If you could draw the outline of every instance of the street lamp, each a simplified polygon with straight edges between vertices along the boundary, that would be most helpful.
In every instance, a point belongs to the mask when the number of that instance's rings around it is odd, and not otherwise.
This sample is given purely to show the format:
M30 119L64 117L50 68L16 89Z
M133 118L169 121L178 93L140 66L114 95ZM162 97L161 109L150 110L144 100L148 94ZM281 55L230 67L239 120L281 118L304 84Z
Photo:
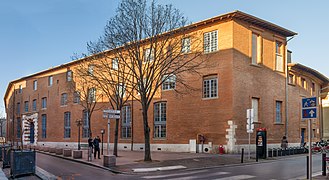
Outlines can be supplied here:
M101 143L101 155L103 155L103 136L105 132L105 129L101 129L101 136L102 134L101 138L102 136Z
M78 127L78 150L82 149L81 148L80 143L80 128L82 125L82 121L83 120L80 119L76 120L76 124Z

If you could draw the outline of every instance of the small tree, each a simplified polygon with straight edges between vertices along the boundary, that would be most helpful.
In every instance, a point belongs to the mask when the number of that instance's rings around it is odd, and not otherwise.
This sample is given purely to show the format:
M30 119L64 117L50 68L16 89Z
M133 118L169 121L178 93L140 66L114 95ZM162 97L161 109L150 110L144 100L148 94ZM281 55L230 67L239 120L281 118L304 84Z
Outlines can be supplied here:
M104 49L110 49L115 56L120 58L120 65L123 65L127 71L126 77L132 77L124 79L125 86L136 87L137 93L132 93L142 106L142 110L144 130L145 148L144 161L151 161L150 144L150 130L148 118L148 110L153 99L158 94L162 84L170 79L174 79L176 83L180 83L186 88L191 88L185 82L184 74L196 72L202 67L203 59L199 58L202 48L199 47L201 41L198 39L199 35L191 32L185 27L187 20L180 12L171 5L158 5L153 1L149 4L144 0L122 0L117 10L117 15L110 19L105 28L105 33L97 44ZM190 45L195 49L191 52Z

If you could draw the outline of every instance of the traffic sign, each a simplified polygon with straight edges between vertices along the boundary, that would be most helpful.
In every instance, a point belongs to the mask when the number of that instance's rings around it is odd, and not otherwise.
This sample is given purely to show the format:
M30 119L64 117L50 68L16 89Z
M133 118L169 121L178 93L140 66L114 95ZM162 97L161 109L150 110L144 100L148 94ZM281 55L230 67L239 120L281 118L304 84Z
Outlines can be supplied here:
M310 108L318 106L317 105L316 97L312 97L310 98L303 98L302 101L302 107L303 109Z
M120 114L120 110L119 110L105 109L107 110L103 110L103 113L118 114Z
M302 115L303 119L309 119L316 118L317 116L317 108L310 108L308 109L303 109L302 111Z
M247 133L253 133L254 126L253 122L254 118L254 113L253 109L247 109L247 126L246 124Z
M302 101L302 118L305 119L313 119L317 118L317 99L316 97L312 97L310 98L303 98Z

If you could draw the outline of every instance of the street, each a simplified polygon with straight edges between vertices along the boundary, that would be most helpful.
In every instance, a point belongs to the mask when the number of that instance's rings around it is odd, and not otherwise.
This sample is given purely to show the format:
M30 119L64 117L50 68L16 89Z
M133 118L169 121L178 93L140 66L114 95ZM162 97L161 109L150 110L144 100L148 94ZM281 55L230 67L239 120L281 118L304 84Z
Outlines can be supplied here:
M91 166L80 163L78 163L71 161L55 157L39 153L37 153L36 162L37 162L37 166L52 174L56 176L60 179L67 180L67 179L84 180L96 179L98 180L109 179L113 180L118 179L131 179L132 177L128 175L121 175L115 174L109 171Z
M284 180L291 179L306 179L306 156L294 156L286 159L279 160L275 161L270 161L263 163L252 164L243 166L236 166L222 167L207 169L202 169L190 171L181 171L161 172L140 176L140 178L145 179L160 179L173 180L196 179L201 179L224 180L229 179L233 180L246 179L257 179L261 180L268 179L280 179ZM313 155L313 173L321 171L321 157L318 153L317 155Z
M301 179L306 177L306 156L291 156L284 159L259 163L234 166L224 166L213 168L203 169L164 171L146 173L131 175L115 174L109 171L79 163L74 162L38 153L37 154L37 166L53 174L61 179L95 179L99 180L104 179L168 179L172 180L197 179L232 179L236 180L243 179ZM321 158L320 154L313 155L313 173L321 172Z

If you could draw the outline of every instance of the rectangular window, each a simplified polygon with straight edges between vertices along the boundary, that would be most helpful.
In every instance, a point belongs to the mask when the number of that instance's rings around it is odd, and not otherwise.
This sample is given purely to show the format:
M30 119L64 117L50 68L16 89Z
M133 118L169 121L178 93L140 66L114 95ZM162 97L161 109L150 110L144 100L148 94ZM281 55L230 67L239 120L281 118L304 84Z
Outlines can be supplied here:
M37 90L37 80L34 80L33 83L33 90Z
M66 73L66 80L69 81L67 82L72 81L73 77L73 72L70 70L69 69Z
M284 72L284 60L282 52L283 45L282 47L282 42L276 41L276 70L282 72Z
M282 101L276 101L276 118L275 123L282 123Z
M261 39L262 39L260 35L255 33L252 33L252 64L260 64L262 60L261 61L262 53L262 44Z
M28 112L29 110L29 103L30 102L26 101L24 103L24 108L25 112Z
M312 90L313 94L315 91L315 84L316 83L312 82Z
M148 48L144 50L144 62L149 62L154 60L154 50L152 49L151 51L151 48Z
M47 118L46 114L42 114L42 138L46 138L47 136L46 131L47 133Z
M35 98L32 103L32 110L35 111L37 110L37 100Z
M122 109L121 117L122 121L121 132L121 137L124 138L131 138L131 107L129 106L124 106Z
M259 99L257 98L252 98L252 108L254 112L254 122L258 122L259 120Z
M112 69L114 70L118 70L119 63L118 62L118 58L113 58L112 61Z
M89 102L96 102L96 88L90 88L88 91L88 98Z
M218 96L217 90L218 91L217 85L217 81L218 81L217 77L210 76L212 77L208 77L204 78L203 83L203 98L214 98Z
M20 103L17 103L16 112L17 115L21 114L20 113Z
M19 94L23 93L22 92L22 85L19 85Z
M124 97L126 93L126 88L124 84L123 83L119 83L118 86L118 93L119 97Z
M305 89L307 89L307 84L305 78L301 78L301 86Z
M218 39L217 30L213 31L205 33L204 34L204 53L208 53L212 52L217 51L218 47L218 42L217 44Z
M83 126L82 131L83 129L82 136L84 138L88 138L89 136L89 123L88 112L89 111L85 110L83 112Z
M172 74L170 75L164 75L163 80L162 89L164 90L168 90L175 89L176 83L176 76Z
M63 93L61 96L61 106L67 105L67 93Z
M52 86L53 84L53 76L49 76L48 79L48 86Z
M46 109L47 107L47 99L48 98L44 97L42 99L42 109Z
M88 68L88 73L90 76L94 75L94 65L89 65Z
M291 74L289 74L288 81L289 84L295 84L295 75Z
M64 115L64 138L70 138L71 132L70 134L71 130L71 126L70 122L71 118L71 113L69 112L65 112Z
M16 127L17 129L16 138L21 138L21 119L19 118L17 118L17 123Z
M80 103L80 93L77 91L75 91L73 97L73 103L77 104Z
M190 48L191 44L191 41L189 37L187 38L183 38L182 41L182 48L181 52L184 53L189 53L191 50L191 46Z
M157 138L165 138L166 136L166 102L159 102L154 104L154 137Z

